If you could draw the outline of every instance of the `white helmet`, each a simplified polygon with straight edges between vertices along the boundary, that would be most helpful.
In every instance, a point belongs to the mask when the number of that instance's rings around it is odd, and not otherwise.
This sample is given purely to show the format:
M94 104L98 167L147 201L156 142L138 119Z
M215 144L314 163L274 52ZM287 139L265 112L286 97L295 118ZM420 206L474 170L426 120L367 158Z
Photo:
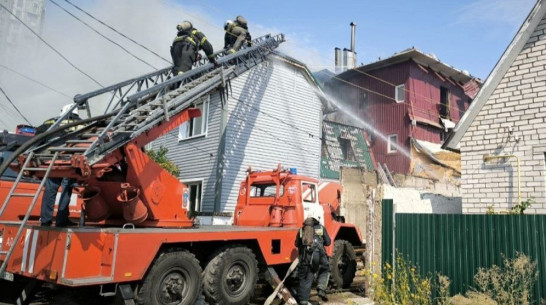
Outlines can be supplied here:
M193 28L193 26L191 22L187 21L183 21L183 22L178 24L176 28L177 28L177 30L181 32L186 31L187 31Z
M233 25L233 21L231 20L227 20L224 25L224 30L228 30L228 29L231 25L232 23Z
M73 105L74 104L68 104L64 106L63 106L61 110L60 116L62 116L68 112ZM72 114L77 115L78 115L78 107L76 107L72 110Z

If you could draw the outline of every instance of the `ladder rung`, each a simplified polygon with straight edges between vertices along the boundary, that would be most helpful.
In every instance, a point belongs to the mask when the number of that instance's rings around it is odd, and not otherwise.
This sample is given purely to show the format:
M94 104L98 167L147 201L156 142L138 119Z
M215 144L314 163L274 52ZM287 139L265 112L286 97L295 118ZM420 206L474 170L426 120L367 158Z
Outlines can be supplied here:
M50 157L50 158L54 156L53 154L35 154L34 157L40 158L49 157Z
M0 251L0 255L4 255L8 253L8 251Z
M0 220L0 224L7 225L12 225L16 224L19 225L23 223L20 221L6 221Z
M87 134L83 134L80 136L86 138L97 137L101 135L99 134L94 134L96 133L90 134L92 133L85 133Z
M53 147L48 149L50 151L54 151L75 152L82 152L86 151L88 147Z
M35 195L36 194L22 193L13 193L12 196L21 197L34 197Z
M92 143L95 141L93 140L67 140L66 143L69 144L77 144L84 143L82 144L88 143Z
M29 168L25 168L22 170L29 171L45 171L43 172L47 171L47 168L39 168L31 167Z

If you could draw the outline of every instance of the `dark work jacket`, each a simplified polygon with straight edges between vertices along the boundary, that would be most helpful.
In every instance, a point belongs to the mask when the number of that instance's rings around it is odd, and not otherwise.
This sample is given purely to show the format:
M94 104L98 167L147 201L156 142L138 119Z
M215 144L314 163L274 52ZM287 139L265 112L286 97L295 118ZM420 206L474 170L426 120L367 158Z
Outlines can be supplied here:
M57 117L51 118L43 122L40 126L36 127L36 135L46 132L59 118L59 116ZM59 127L63 125L64 125L78 121L82 120L81 119L78 115L74 114L71 114L66 117L59 125ZM70 130L65 130L64 134L65 133L78 129L78 125L74 127L68 129Z
M323 247L326 246L330 246L331 244L331 239L325 227L318 223L314 224L315 236L317 235L317 232L322 231L322 236L321 238L323 242ZM303 232L303 228L301 228L298 231L295 243L295 245L299 250L303 245L302 238Z
M183 52L190 52L195 55L193 57L194 59L200 49L204 51L210 61L214 57L213 52L214 54L213 48L206 36L202 33L195 29L192 29L188 31L179 32L173 41L171 48L171 55L175 66L179 66L182 64L180 62Z

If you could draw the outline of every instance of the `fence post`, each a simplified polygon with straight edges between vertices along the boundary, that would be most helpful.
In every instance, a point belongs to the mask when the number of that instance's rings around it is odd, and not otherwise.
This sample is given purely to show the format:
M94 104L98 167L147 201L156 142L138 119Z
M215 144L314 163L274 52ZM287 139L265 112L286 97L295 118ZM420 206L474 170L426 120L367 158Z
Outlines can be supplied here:
M396 274L396 246L396 205L393 200L392 217L392 265L393 271L392 269L393 274L392 279L392 283L393 283L392 287L394 290L394 286Z

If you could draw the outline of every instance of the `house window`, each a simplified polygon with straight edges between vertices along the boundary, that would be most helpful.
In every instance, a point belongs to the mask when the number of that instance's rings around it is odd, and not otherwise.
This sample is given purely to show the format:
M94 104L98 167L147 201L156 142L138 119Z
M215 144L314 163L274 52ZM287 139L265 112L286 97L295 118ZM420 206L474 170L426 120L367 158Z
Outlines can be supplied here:
M355 155L350 140L342 138L338 138L339 143L340 145L342 156L341 156L343 160L348 161L355 161Z
M359 95L359 109L361 109L361 110L365 108L367 104L368 99L368 95L367 92L363 91L361 91Z
M195 105L195 108L201 109L201 116L192 119L180 125L179 130L179 134L178 136L179 140L183 140L204 135L206 135L207 128L208 114L209 103L208 100Z
M187 186L188 190L189 199L188 206L188 211L192 213L196 213L201 211L202 193L202 188L203 180L199 180L197 181L193 180L188 182L182 182Z
M387 152L389 153L393 153L397 152L397 134L393 134L388 136L388 147Z
M304 202L312 203L316 203L316 184L309 183L303 182L302 185L302 197Z
M440 115L442 118L449 119L450 117L450 112L449 114L450 107L450 103L449 99L450 95L449 93L449 89L444 87L440 87Z
M403 103L405 100L405 85L403 84L395 87L395 101L398 103Z

